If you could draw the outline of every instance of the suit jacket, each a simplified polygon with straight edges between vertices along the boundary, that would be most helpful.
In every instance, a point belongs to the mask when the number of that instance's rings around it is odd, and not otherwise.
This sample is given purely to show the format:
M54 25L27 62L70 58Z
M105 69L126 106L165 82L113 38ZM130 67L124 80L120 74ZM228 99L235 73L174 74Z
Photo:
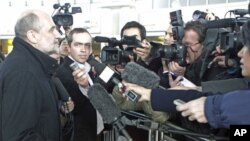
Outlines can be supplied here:
M79 88L79 86L75 81L72 75L72 71L69 65L74 62L68 57L66 57L57 72L57 75L60 79L66 89L71 97L75 105L73 112L74 120L74 141L92 141L96 140L97 132L97 126L96 111L92 105L87 97L83 95ZM92 72L89 72L89 74L93 81L94 78Z

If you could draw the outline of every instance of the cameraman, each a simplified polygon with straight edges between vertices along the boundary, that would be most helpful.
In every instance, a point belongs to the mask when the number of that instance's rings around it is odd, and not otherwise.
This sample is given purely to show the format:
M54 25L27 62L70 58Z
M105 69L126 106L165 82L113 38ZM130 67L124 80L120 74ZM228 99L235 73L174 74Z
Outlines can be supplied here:
M170 71L174 72L175 74L183 76L184 70L185 72L185 67L182 67L178 65L178 63L165 58L161 58L162 66L158 71L158 75L159 75L161 79L160 80L160 85L166 88L169 88L170 86L168 77L165 72ZM165 33L164 40L164 45L167 45L167 47L171 47L170 45L175 43L177 41L174 38L173 32L172 29L173 28L172 24L169 24L167 29ZM178 81L174 82L171 82L175 84L172 85L176 85L175 83L178 83ZM171 68L168 67L171 66Z
M250 116L249 111L247 107L250 107L249 102L250 96L249 89L242 90L238 90L222 94L206 93L202 93L197 91L191 90L178 90L178 87L171 90L151 89L153 90L143 88L137 85L128 83L124 83L127 89L125 90L133 90L142 96L139 101L146 101L150 100L154 110L161 110L169 112L176 112L175 107L172 102L176 99L181 99L185 101L190 101L185 104L177 106L177 110L182 112L182 116L187 117L192 121L196 120L201 123L209 123L211 127L218 128L229 128L230 125L235 124L250 124ZM241 70L242 75L246 78L250 77L250 65L249 61L250 57L250 21L249 21L243 25L241 33L242 33L243 42L244 46L238 53L240 60L242 71Z
M136 38L142 42L141 45L143 47L137 47L133 49L134 52L138 58L138 59L132 57L134 56L130 56L132 62L134 60L139 64L151 70L157 71L161 65L161 62L159 57L157 61L154 59L150 60L150 54L149 56L150 50L150 45L146 40L146 30L144 26L139 23L135 21L132 21L125 24L121 31L121 39L125 36L136 36ZM117 104L120 108L124 110L128 110L143 111L154 120L162 123L168 120L169 119L169 115L168 114L163 112L153 111L150 104L147 102L141 102L135 103L137 102L128 101L123 97L121 92L120 92L118 87L116 86L113 91L112 94ZM119 71L122 71L122 67L120 64L120 68ZM124 49L128 47L123 45ZM116 64L116 70L117 68L118 64L117 66Z
M182 73L183 69L182 67L175 63L171 63L168 65L169 69L170 70L177 74L180 74L180 72L189 80L195 84L195 85L200 86L201 82L215 80L219 80L233 78L239 77L239 75L237 74L231 74L227 72L227 68L222 67L217 65L214 65L208 68L208 64L214 59L214 56L210 55L211 54L211 50L205 46L203 45L207 45L209 44L206 40L205 42L206 37L206 33L207 29L206 29L205 25L204 25L198 21L191 21L186 24L186 25L184 29L184 36L182 40L182 44L186 47L187 47L187 51L186 62L187 62L186 71Z
M138 39L141 43L141 47L137 47L133 48L133 53L136 55L131 55L130 57L131 61L135 61L136 62L142 66L148 69L157 73L158 69L162 66L160 60L160 58L154 58L156 59L151 58L150 53L151 46L149 42L146 39L146 30L144 26L139 23L135 21L130 21L125 24L121 30L121 38L124 38L124 36L133 36L135 35L137 40ZM124 44L123 49L130 49L125 45Z
M186 117L187 115L189 118L189 120L196 120L202 123L209 123L212 127L217 128L228 128L232 124L250 124L249 117L250 117L248 109L249 105L249 89L243 90L238 90L222 94L208 93L202 93L197 91L191 90L178 90L178 87L170 90L165 90L155 89L151 90L143 88L137 85L124 82L124 84L128 90L133 90L142 96L140 100L143 101L147 100L151 100L151 103L154 110L161 110L171 112L175 112L175 107L172 102L176 99L181 99L185 101L191 101L183 105L177 107L177 111L182 111L182 115ZM242 75L246 78L250 77L250 64L248 60L250 59L250 21L249 21L243 25L241 32L244 46L238 54L240 58L241 67L242 71L241 70ZM246 80L249 82L249 79Z

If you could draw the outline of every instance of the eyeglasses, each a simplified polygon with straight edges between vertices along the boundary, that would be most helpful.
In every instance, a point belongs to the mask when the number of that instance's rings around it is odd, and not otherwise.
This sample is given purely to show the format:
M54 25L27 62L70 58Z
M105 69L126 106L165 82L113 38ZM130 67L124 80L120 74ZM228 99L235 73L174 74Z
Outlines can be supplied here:
M192 47L198 44L200 44L198 41L197 43L191 44L184 43L183 45L191 49L192 52L197 52L201 49L199 48L198 50L194 50Z

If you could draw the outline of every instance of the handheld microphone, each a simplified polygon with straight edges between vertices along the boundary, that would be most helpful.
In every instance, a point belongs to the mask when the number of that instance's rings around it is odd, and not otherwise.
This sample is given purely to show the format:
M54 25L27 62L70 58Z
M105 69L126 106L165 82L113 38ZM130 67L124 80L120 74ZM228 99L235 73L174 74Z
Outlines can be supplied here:
M126 119L127 121L126 117L121 115L121 112L111 95L99 84L94 84L94 85L90 87L88 91L88 95L89 99L92 104L98 111L102 116L103 119L105 123L110 124L111 124L121 132L128 140L132 140L132 139L125 129L124 130Z
M124 92L125 88L125 87L121 82L121 78L119 73L113 70L104 64L101 63L96 60L92 57L88 60L88 63L95 68L95 70L99 77L105 84L106 85L111 86L112 90L116 84L119 88L121 90ZM131 101L136 102L138 101L141 96L137 94L133 91L128 91L124 93ZM103 87L107 88L105 86ZM113 83L113 87L112 85Z
M63 102L67 102L68 101L70 97L67 91L64 87L60 80L58 80L60 79L56 77L52 77L52 80L56 87L56 91L57 89L59 99L63 101Z
M121 75L122 79L130 83L136 84L150 89L155 88L159 86L160 79L158 75L152 71L149 70L145 68L134 62L130 62L125 66L124 70Z

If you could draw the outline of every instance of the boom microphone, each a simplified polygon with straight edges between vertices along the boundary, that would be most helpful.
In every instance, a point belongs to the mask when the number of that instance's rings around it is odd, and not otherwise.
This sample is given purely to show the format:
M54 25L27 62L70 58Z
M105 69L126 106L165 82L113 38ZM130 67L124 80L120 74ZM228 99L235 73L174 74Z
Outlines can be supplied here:
M151 88L149 89L155 88L159 86L160 79L158 75L151 71L139 65L134 62L129 62L125 67L125 68L121 75L122 79L130 83L136 84L142 86L146 88Z
M109 124L113 124L113 126L121 131L124 136L129 140L132 140L128 133L127 132L124 128L125 126L122 120L126 118L123 116L122 118L121 113L121 111L120 110L113 99L112 100L112 96L99 84L95 84L89 88L88 92L88 96L90 101L94 107L94 108L98 110L98 111L102 116L105 123Z

